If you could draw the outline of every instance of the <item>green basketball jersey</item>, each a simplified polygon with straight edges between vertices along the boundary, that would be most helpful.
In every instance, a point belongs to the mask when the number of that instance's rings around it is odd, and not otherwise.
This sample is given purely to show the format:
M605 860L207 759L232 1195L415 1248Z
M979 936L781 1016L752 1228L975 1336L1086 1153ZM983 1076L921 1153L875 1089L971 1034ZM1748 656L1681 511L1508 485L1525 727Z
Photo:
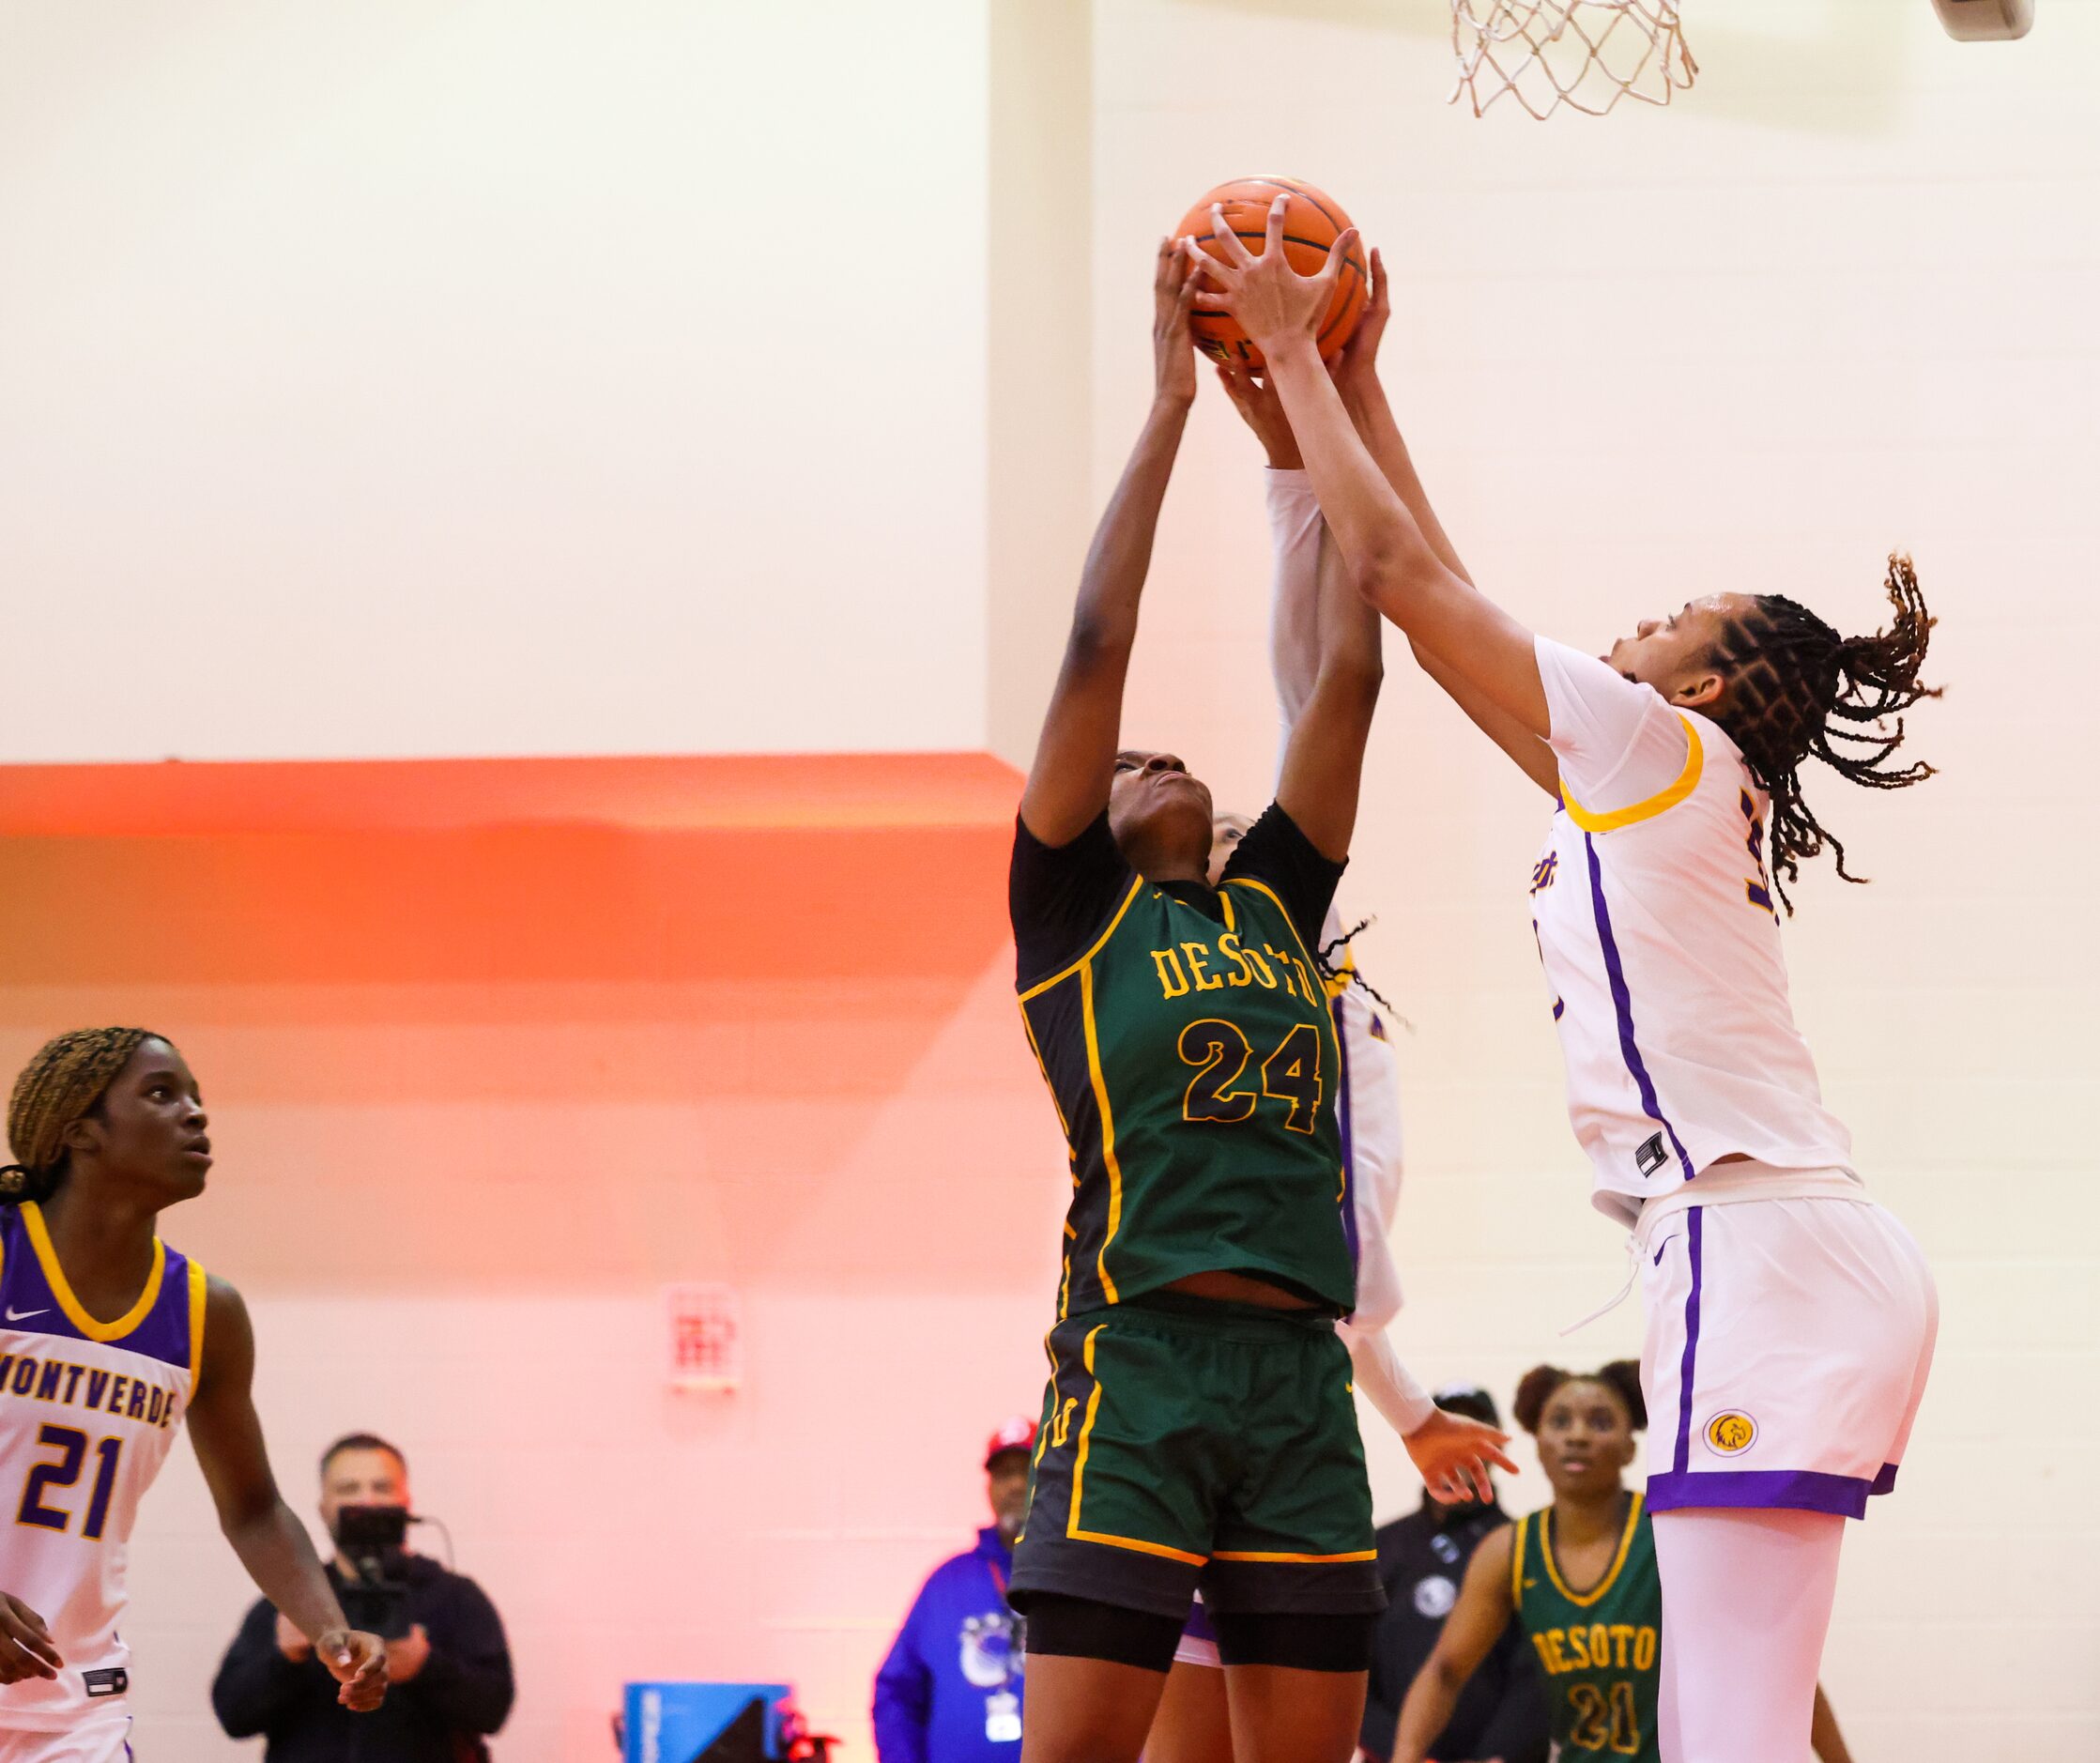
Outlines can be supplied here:
M1326 983L1276 892L1258 878L1229 874L1219 892L1224 922L1135 875L1107 927L1078 960L1024 990L1019 998L1029 1037L1055 1099L1070 1147L1075 1192L1066 1221L1060 1317L1123 1302L1200 1271L1240 1270L1284 1284L1345 1314L1355 1304L1355 1274L1342 1217L1345 1181L1335 1097L1341 1061Z
M1570 1589L1554 1552L1550 1508L1518 1520L1513 1545L1511 1592L1520 1624L1535 1648L1550 1689L1556 1763L1613 1763L1629 1758L1662 1763L1657 1736L1661 1596L1651 1525L1643 1496L1635 1492L1615 1560L1597 1586L1581 1595Z

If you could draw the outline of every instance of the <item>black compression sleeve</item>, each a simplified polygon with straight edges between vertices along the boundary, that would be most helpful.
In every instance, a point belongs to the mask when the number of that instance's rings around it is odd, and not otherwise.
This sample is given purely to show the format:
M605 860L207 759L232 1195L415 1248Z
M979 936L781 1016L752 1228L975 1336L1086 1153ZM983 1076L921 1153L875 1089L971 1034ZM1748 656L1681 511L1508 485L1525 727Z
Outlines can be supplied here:
M1372 1660L1372 1637L1378 1619L1377 1614L1301 1614L1210 1611L1221 1660L1226 1665L1269 1665L1343 1674L1368 1671Z
M1162 1673L1169 1671L1186 1620L1075 1597L1035 1591L1029 1597L1025 1617L1025 1641L1027 1653L1090 1658Z

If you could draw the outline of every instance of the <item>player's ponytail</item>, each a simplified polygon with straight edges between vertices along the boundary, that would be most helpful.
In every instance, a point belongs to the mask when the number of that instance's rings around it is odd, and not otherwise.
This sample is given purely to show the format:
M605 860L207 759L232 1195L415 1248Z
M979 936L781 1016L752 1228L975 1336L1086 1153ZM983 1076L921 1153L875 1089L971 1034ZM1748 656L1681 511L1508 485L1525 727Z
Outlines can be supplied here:
M1730 622L1711 658L1724 669L1727 684L1715 717L1734 739L1771 801L1771 866L1781 900L1792 912L1784 882L1798 876L1800 864L1830 847L1843 880L1861 882L1846 868L1845 849L1802 799L1798 767L1810 756L1820 759L1852 783L1881 790L1907 788L1935 774L1923 760L1897 767L1891 760L1906 736L1902 712L1940 692L1919 680L1933 624L1908 558L1892 554L1885 586L1894 613L1889 627L1871 636L1845 637L1814 612L1783 595L1757 595L1752 612Z
M1648 1420L1637 1362L1629 1359L1611 1362L1593 1373L1582 1373L1545 1364L1533 1367L1519 1382L1512 1407L1513 1416L1523 1430L1536 1436L1546 1404L1560 1388L1571 1382L1594 1382L1610 1390L1626 1411L1632 1431L1644 1431Z
M15 1161L0 1168L0 1204L49 1200L64 1177L66 1159L59 1142L69 1127L95 1111L111 1082L151 1032L141 1028L109 1027L73 1031L48 1041L21 1071L13 1086L8 1115L8 1143Z

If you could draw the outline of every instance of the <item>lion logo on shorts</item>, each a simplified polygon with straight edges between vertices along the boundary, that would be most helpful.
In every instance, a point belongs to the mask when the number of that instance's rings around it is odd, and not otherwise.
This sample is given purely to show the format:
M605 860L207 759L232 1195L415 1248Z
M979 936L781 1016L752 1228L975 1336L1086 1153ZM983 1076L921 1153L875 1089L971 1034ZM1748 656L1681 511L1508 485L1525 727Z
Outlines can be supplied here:
M1708 1447L1718 1455L1728 1457L1739 1455L1750 1449L1757 1437L1756 1422L1747 1413L1738 1410L1724 1410L1713 1416L1706 1425L1704 1435Z

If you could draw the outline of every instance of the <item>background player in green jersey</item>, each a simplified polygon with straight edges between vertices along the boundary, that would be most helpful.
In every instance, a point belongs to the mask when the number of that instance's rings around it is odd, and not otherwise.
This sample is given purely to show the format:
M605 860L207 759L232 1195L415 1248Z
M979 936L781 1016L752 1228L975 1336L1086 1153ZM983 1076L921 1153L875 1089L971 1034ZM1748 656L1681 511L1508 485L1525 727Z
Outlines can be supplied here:
M1520 1383L1514 1405L1516 1419L1536 1438L1541 1467L1554 1490L1554 1504L1484 1539L1469 1564L1458 1602L1403 1704L1391 1763L1426 1763L1463 1686L1514 1617L1539 1655L1553 1704L1554 1763L1662 1763L1656 1726L1663 1605L1650 1522L1642 1495L1623 1486L1647 1418L1637 1363L1618 1360L1589 1375L1537 1366ZM1812 1743L1822 1763L1851 1763L1821 1688L1816 1689Z
M1319 675L1293 729L1275 798L1211 885L1212 798L1175 755L1123 747L1122 699L1157 518L1196 385L1186 260L1163 242L1155 269L1155 404L1090 550L1065 652L1016 826L1010 893L1022 1019L1070 1145L1073 1180L1044 1415L1010 1595L1028 1618L1027 1763L1124 1763L1139 1755L1198 1587L1215 1620L1241 1763L1343 1763L1359 1729L1372 1627L1383 1602L1347 1354L1332 1325L1355 1307L1355 1274L1343 1229L1344 1173L1334 1098L1340 1053L1313 945L1342 868L1355 820L1363 750L1382 678L1377 621L1343 582L1323 607ZM1505 1435L1433 1408L1406 1443L1433 1491L1480 1484Z

